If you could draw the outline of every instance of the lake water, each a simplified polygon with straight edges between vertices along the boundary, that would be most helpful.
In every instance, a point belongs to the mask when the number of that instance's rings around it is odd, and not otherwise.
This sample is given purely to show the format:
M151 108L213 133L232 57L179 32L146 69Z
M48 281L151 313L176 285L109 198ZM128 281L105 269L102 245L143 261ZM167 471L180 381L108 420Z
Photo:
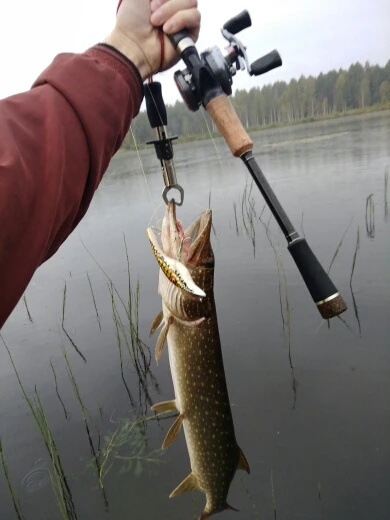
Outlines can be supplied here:
M390 112L386 112L253 133L258 161L297 230L304 235L326 270L345 232L345 236L329 274L350 308L340 319L323 323L286 248L286 244L255 186L241 161L232 158L222 140L175 145L177 177L187 196L177 214L186 226L211 202L214 223L213 246L216 259L215 294L226 374L238 443L248 459L252 474L236 473L227 501L242 512L223 512L215 518L371 520L390 519L390 218L386 219L385 172L390 166ZM157 292L158 270L144 229L162 217L165 207L161 198L163 181L153 149L136 152L117 154L82 223L54 257L38 270L25 295L32 323L22 300L1 331L29 397L37 388L70 490L74 509L72 519L191 519L204 508L204 495L189 493L170 500L167 496L191 472L183 434L162 456L158 450L173 419L134 424L137 415L152 416L149 404L174 398L167 352L157 367L153 355L155 338L148 338L149 326L162 305ZM5 348L0 348L0 434L11 480L26 520L55 520L61 518L50 481L51 460L22 393ZM145 361L121 340L122 372L108 276L125 302L129 291L124 236L127 244L133 285L140 279L139 334L152 353L149 370L149 349L144 349ZM64 344L81 399L95 452L103 450L100 461L103 465L105 498L101 492L81 407L69 378L60 344ZM0 518L6 520L16 518L6 482L0 468ZM113 293L125 327L127 323L118 295ZM350 280L359 230L359 241L351 287ZM88 362L84 362L64 332L61 325ZM87 273L91 283L100 321L99 327ZM373 216L365 201L372 193ZM63 322L63 297L66 282L66 304ZM116 431L107 459L103 459Z

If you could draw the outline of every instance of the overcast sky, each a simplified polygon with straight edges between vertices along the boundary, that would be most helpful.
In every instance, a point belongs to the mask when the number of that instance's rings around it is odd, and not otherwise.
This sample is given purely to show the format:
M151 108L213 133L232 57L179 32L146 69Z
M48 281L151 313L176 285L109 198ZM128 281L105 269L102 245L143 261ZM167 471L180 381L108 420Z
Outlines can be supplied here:
M224 42L219 29L227 19L245 8L251 13L252 27L240 33L240 38L247 46L251 61L275 48L281 53L283 66L259 78L250 78L245 71L236 76L234 83L235 88L248 88L281 79L287 80L305 74L314 74L334 68L347 67L355 61L385 64L390 58L390 0L276 0L272 1L250 0L243 2L207 0L199 0L199 6L202 13L202 31L198 46L199 51L213 45L223 46ZM107 35L114 25L117 0L68 0L64 2L50 0L1 0L0 5L0 98L27 90L38 75L51 61L55 55L61 52L81 52ZM158 76L162 83L165 101L172 103L179 97L172 79L173 70Z

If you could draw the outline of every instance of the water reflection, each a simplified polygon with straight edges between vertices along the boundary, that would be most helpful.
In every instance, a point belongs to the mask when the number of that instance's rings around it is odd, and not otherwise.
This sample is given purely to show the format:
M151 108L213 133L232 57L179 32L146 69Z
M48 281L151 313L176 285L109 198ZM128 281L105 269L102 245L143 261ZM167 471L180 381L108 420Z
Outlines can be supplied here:
M113 282L108 276L108 292L111 301L112 315L119 355L121 377L130 403L131 415L114 419L110 416L110 424L116 424L116 430L108 431L103 437L99 426L88 409L71 365L66 345L73 350L86 362L86 359L65 327L65 321L67 301L67 286L65 282L62 294L62 315L61 324L58 328L58 334L63 336L61 346L63 361L72 390L80 411L84 430L91 459L86 463L86 467L97 480L105 511L109 513L110 507L106 491L105 482L108 473L120 474L129 472L135 477L139 477L144 470L163 462L163 451L150 448L147 433L148 423L152 420L159 422L162 418L156 413L151 417L147 417L153 403L151 392L160 393L159 383L151 370L151 354L149 346L141 339L139 323L140 288L139 281L133 286L129 260L125 243L128 274L128 292L127 301L122 296ZM0 335L7 351L25 401L28 406L47 453L47 459L40 459L23 478L22 486L29 494L42 490L49 481L60 517L69 520L77 520L78 515L73 497L71 481L70 477L57 444L52 427L37 387L31 397L25 388L7 344ZM0 458L16 514L19 519L26 519L10 478L2 444L0 439ZM61 363L50 360L49 364L53 377L55 394L60 404L65 419L68 423L72 417L60 392L59 383L55 366ZM88 280L100 332L108 323L101 323L91 279L87 272ZM103 423L103 408L99 407L100 418ZM126 380L131 376L132 390ZM30 317L26 299L23 301ZM72 332L73 337L77 339L77 332Z
M291 372L291 386L293 394L292 408L295 409L297 401L297 392L299 383L294 374L294 366L292 357L291 314L290 302L287 279L281 252L280 253L279 242L275 245L270 227L274 217L270 211L268 215L267 203L263 207L258 217L255 207L256 205L256 200L252 193L254 183L251 180L249 187L247 182L242 193L239 197L239 205L241 209L241 219L245 234L250 240L253 248L253 256L256 257L256 226L259 221L265 232L268 241L272 249L278 274L278 285L281 323L286 340L288 352L288 359ZM240 234L237 218L236 202L234 200L233 205L237 235ZM302 212L301 226L303 230L303 214Z

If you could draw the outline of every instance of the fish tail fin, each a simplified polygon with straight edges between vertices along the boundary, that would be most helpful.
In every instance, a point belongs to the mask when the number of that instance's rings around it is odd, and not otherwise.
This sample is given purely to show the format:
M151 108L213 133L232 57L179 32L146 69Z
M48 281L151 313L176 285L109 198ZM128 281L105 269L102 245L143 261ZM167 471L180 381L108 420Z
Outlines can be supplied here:
M239 512L239 510L233 507L226 503L224 507L220 508L217 508L210 511L207 510L207 505L198 520L204 520L215 514L216 514L225 510L229 510L237 512Z

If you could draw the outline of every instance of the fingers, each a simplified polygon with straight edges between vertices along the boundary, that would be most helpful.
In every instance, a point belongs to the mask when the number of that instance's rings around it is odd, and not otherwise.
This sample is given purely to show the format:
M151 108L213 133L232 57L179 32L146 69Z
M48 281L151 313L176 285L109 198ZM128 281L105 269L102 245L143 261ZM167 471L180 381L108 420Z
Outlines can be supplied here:
M151 5L151 10L152 14L151 19L152 24L156 26L164 26L169 19L174 19L173 24L177 23L181 24L183 16L191 25L191 27L195 27L200 22L200 15L197 15L197 0L152 0ZM191 20L195 16L197 20ZM178 30L182 29L184 26L182 25ZM186 11L191 12L184 15Z
M166 34L174 34L185 28L187 28L191 31L194 41L196 41L199 35L201 17L200 13L196 8L178 12L173 16L164 24L163 29Z

